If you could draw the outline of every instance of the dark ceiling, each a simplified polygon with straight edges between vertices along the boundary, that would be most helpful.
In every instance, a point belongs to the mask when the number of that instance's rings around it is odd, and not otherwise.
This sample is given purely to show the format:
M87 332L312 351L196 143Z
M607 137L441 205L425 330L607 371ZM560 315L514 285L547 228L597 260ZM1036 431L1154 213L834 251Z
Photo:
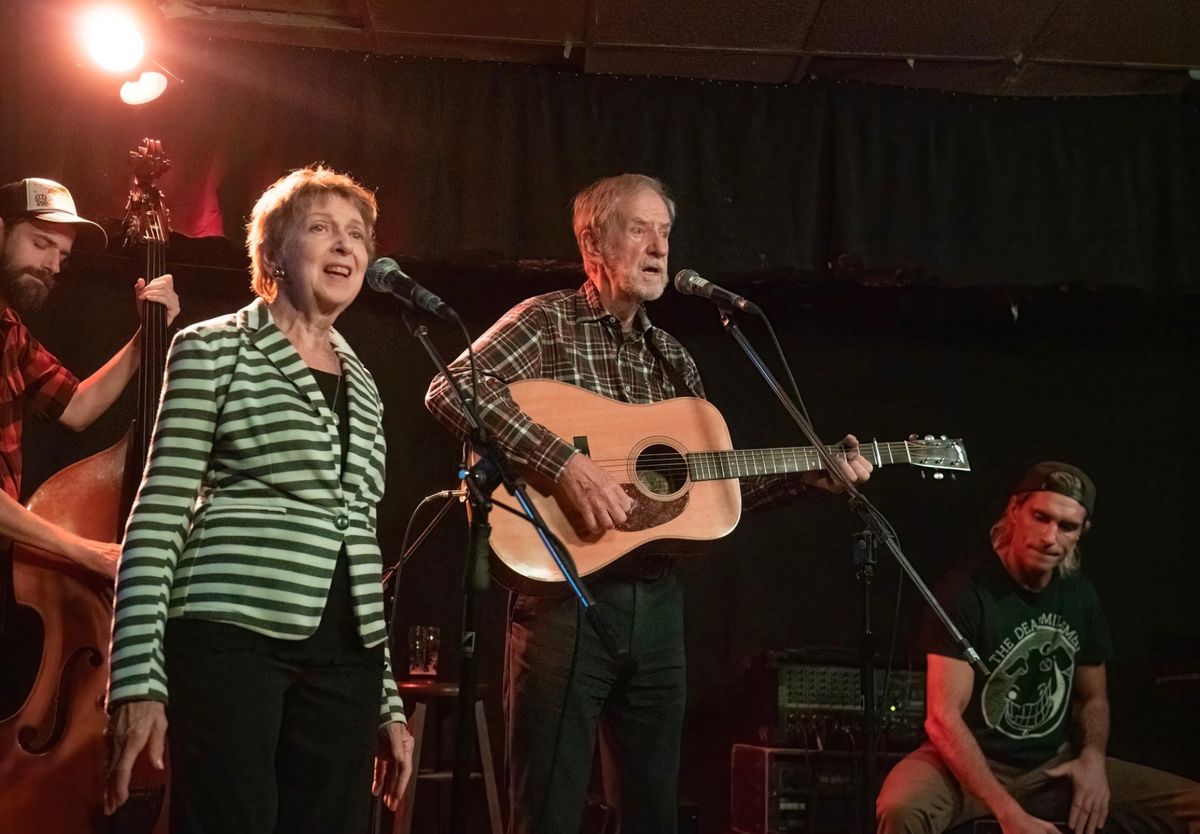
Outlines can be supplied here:
M915 3L884 0L548 0L223 0L157 2L172 28L202 35L390 55L397 54L525 63L577 69L587 73L672 76L771 83L798 83L812 78L853 80L992 95L1018 96L1175 94L1200 77L1200 4L1195 0L921 0Z

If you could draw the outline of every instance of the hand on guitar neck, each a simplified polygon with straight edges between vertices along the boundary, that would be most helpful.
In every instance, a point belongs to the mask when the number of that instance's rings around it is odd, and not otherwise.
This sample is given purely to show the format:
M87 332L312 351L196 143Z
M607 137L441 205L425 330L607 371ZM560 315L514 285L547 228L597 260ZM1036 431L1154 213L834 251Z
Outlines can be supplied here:
M859 443L854 435L847 434L839 444L847 450L843 459L838 461L843 475L847 481L853 484L865 483L869 479L874 468L871 462L859 453ZM844 487L825 470L813 470L815 471L801 473L801 478L806 485L836 494L844 491Z
M169 274L163 274L148 282L145 278L139 278L135 283L134 289L139 313L139 320L143 319L142 311L145 303L150 302L158 303L164 306L166 314L165 322L168 326L173 322L179 313L181 308L180 302L173 285L173 276Z

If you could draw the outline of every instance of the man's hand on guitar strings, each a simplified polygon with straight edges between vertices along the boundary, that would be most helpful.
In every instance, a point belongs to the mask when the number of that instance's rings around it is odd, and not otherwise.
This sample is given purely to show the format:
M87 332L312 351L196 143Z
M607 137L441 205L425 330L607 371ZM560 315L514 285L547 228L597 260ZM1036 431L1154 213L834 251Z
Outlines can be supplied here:
M564 496L579 514L584 525L591 534L599 535L624 522L635 503L616 480L588 457L581 453L576 453L569 459L558 480L558 484Z

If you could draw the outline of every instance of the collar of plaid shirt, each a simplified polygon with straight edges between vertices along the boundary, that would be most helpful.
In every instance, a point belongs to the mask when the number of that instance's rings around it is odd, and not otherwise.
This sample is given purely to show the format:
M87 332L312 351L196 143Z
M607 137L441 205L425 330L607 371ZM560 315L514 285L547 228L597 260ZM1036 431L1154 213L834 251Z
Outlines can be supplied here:
M582 286L576 296L576 319L581 322L589 322L601 320L606 320L610 324L619 326L619 320L604 308L597 289L589 279ZM643 304L638 308L633 324L631 336L640 340L653 326Z

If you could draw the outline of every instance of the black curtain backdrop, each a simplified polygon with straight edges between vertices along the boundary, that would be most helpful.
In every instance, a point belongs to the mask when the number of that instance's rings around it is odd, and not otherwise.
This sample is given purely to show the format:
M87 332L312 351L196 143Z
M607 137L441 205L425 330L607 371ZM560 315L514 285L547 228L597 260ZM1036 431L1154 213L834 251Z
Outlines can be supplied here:
M179 232L226 234L232 241L175 239L169 257L184 303L183 324L230 311L249 301L239 229L256 195L285 170L319 159L352 172L379 193L381 252L405 256L415 276L456 307L476 335L526 295L580 283L568 220L569 196L596 176L632 169L659 174L673 187L681 205L671 262L728 278L770 311L822 436L890 440L927 432L965 438L975 471L953 482L925 480L904 466L879 471L869 493L892 520L916 566L931 581L982 547L1011 480L1034 459L1060 457L1085 467L1100 486L1095 529L1085 540L1085 568L1105 601L1118 653L1110 675L1114 709L1114 754L1198 775L1195 689L1154 683L1163 669L1197 669L1196 574L1192 533L1196 357L1200 272L1200 139L1195 105L1170 99L1002 100L850 85L783 87L583 76L528 67L375 57L210 41L178 42L168 64L186 83L146 111L113 105L65 53L48 4L20 2L0 8L0 25L19 34L0 60L0 181L38 174L66 182L86 215L120 215L128 187L124 156L146 134L162 139L175 165L162 181ZM719 833L728 820L728 744L747 739L762 718L747 708L744 661L759 649L856 645L858 593L848 558L853 518L834 498L816 498L752 518L686 571L690 692L681 798L700 804L701 831ZM395 559L409 514L423 495L452 486L460 451L420 404L433 370L400 326L390 300L372 295L358 300L338 324L381 384L389 449L388 491L379 518L385 557ZM141 267L122 256L81 252L48 307L28 323L81 376L97 368L134 330L131 283ZM669 296L651 306L651 316L692 350L739 447L795 444L797 435L703 301ZM453 679L465 522L456 510L405 569L399 623L441 626L446 674ZM82 436L31 420L27 430L27 491L66 464L116 441L133 413L129 396ZM907 588L893 629L898 572L884 561L875 585L874 619L881 648L895 635L900 656L907 655L920 606ZM479 646L486 680L499 685L505 594L492 590ZM462 348L456 333L432 326L447 355ZM763 330L745 321L747 333L766 352Z
M379 190L382 250L422 261L485 263L576 259L567 216L571 195L595 177L632 169L660 176L674 189L682 212L673 241L676 265L736 278L755 273L790 278L823 271L834 256L847 254L868 270L903 269L950 286L1095 284L1169 293L1194 292L1200 285L1200 115L1194 102L1161 97L1055 100L1002 99L845 84L768 86L655 78L598 77L526 66L387 57L178 37L157 56L183 79L160 101L139 110L116 102L113 82L82 66L61 5L26 2L10 4L7 18L21 35L5 53L7 122L0 171L5 180L36 173L67 181L84 211L120 216L126 187L125 154L146 134L162 140L176 167L162 182L173 202L176 229L192 236L224 234L238 241L249 208L265 186L287 170L321 159Z

